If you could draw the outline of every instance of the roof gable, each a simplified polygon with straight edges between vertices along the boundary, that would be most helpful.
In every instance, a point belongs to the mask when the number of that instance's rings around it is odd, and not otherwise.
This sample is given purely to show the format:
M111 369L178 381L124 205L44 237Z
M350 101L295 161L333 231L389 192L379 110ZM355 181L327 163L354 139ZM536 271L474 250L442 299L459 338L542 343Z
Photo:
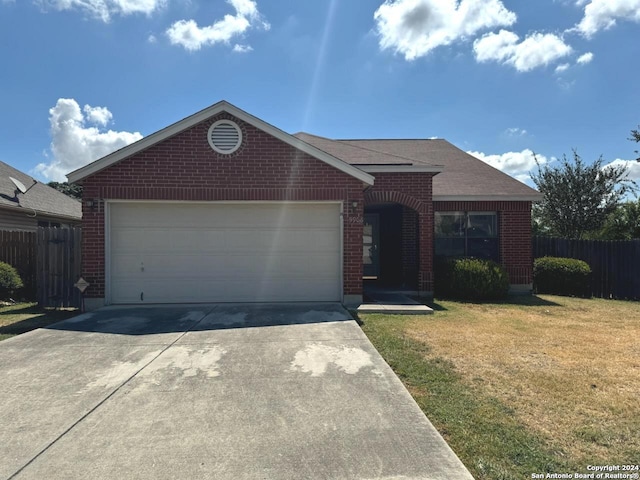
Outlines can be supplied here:
M34 211L39 214L43 214L71 219L80 220L81 216L81 203L45 184L39 182L28 175L0 161L0 208L26 209L30 213ZM16 193L16 187L9 177L13 177L23 183L27 189L26 193Z
M308 154L349 175L369 185L373 185L374 178L365 172L330 154L283 131L244 111L225 101L221 101L209 107L123 148L70 173L67 176L70 182L81 182L84 178L97 173L108 167L169 138L223 112L230 114L295 148Z

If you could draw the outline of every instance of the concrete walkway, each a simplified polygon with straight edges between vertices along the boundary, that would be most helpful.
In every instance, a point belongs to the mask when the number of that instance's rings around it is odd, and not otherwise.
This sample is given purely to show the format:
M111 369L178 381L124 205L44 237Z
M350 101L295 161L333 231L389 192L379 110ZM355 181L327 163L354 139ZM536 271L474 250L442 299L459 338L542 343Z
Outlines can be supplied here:
M369 301L365 302L357 308L357 313L375 313L398 314L425 315L433 314L433 309L423 304L412 299L406 294L399 292L389 292L384 290L372 289L366 290L366 296Z
M0 479L101 479L124 478L149 479L468 479L472 478L359 328L340 305L204 305L177 307L107 308L0 342Z

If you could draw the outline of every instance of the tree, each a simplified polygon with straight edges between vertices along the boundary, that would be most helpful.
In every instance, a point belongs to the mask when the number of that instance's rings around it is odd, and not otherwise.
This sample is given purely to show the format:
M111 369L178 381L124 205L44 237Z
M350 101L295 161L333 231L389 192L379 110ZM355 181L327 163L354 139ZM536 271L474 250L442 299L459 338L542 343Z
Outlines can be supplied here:
M640 238L640 200L633 202L627 202L620 205L608 216L601 231L594 235L595 238L606 240L627 240Z
M631 138L628 140L634 141L638 143L640 143L640 126L639 124L638 129L634 130L631 131ZM640 155L640 151L636 150L635 153L639 155ZM639 163L640 161L640 156L636 159Z
M51 181L47 185L61 192L70 197L78 200L82 200L82 186L75 184L70 184L67 182L55 182Z
M542 201L534 205L534 219L538 224L539 230L553 236L576 239L582 238L589 233L602 229L607 217L615 210L627 193L636 192L637 184L628 177L628 167L624 165L615 165L604 167L602 156L591 165L587 165L574 150L572 162L564 155L559 162L559 166L541 165L536 158L537 172L532 172L531 176L538 189L544 196Z

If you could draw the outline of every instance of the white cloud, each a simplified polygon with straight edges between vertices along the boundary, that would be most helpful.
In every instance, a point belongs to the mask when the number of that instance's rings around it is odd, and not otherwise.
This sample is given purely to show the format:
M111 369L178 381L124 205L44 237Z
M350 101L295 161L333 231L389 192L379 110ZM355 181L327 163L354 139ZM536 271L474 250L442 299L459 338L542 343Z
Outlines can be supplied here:
M157 38L154 34L150 34L147 39L148 43L153 44L157 43Z
M379 44L382 49L392 49L397 53L403 54L406 60L412 60L426 55L434 49L469 37L473 37L481 31L503 26L509 26L516 22L516 14L508 10L500 0L387 0L373 13L379 38Z
M195 20L181 20L176 22L168 28L166 32L172 44L181 46L190 51L200 50L204 46L208 46L220 43L228 44L232 38L241 36L251 28L261 28L269 31L270 25L262 17L258 10L256 2L252 0L226 0L236 11L235 15L228 14L210 26L200 27ZM241 48L248 49L249 45L237 45Z
M38 3L45 8L52 8L60 11L67 10L80 10L91 16L98 18L105 22L109 22L113 15L120 15L124 16L134 14L144 14L149 15L153 13L166 5L167 0L38 0Z
M113 116L111 112L105 107L92 107L86 104L83 109L86 119L89 123L93 123L101 126L105 126L112 120Z
M516 127L506 128L505 133L509 136L517 137L520 136L524 136L528 134L527 130Z
M576 25L575 29L587 37L591 37L600 30L605 30L615 26L617 20L627 20L640 22L640 0L591 0L585 6L583 19Z
M558 65L555 70L555 73L561 73L569 69L571 64L565 63L562 64Z
M91 107L87 104L82 110L76 100L60 98L55 106L49 110L52 142L51 146L52 160L48 163L40 163L33 171L53 181L66 181L65 174L70 172L142 138L139 132L133 132L106 130L97 127L105 127L112 118L111 112L105 107Z
M478 62L496 61L513 66L517 70L523 72L529 71L535 68L545 66L571 54L574 50L562 40L563 39L554 34L545 34L537 32L529 35L522 41L515 33L502 29L499 33L489 33L474 42L473 48Z
M253 51L253 48L249 45L234 44L233 51L239 53L247 53Z
M531 183L530 172L536 169L536 162L536 156L541 165L546 163L550 160L542 155L534 155L533 151L528 148L520 152L508 152L501 154L488 155L481 152L473 151L466 152L503 172L504 172L524 183Z
M593 59L594 56L592 52L588 52L578 57L577 62L579 64L585 64L590 63Z
M628 168L628 178L629 178L635 181L640 182L640 162L634 160L630 160L617 159L602 167L605 168L611 166L624 166Z

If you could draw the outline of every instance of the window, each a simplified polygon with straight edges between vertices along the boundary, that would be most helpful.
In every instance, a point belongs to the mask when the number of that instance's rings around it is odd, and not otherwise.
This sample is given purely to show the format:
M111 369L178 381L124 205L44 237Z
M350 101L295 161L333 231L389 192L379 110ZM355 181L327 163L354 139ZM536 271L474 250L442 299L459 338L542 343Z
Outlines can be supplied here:
M460 257L465 256L499 261L499 246L497 212L435 212L435 256Z

